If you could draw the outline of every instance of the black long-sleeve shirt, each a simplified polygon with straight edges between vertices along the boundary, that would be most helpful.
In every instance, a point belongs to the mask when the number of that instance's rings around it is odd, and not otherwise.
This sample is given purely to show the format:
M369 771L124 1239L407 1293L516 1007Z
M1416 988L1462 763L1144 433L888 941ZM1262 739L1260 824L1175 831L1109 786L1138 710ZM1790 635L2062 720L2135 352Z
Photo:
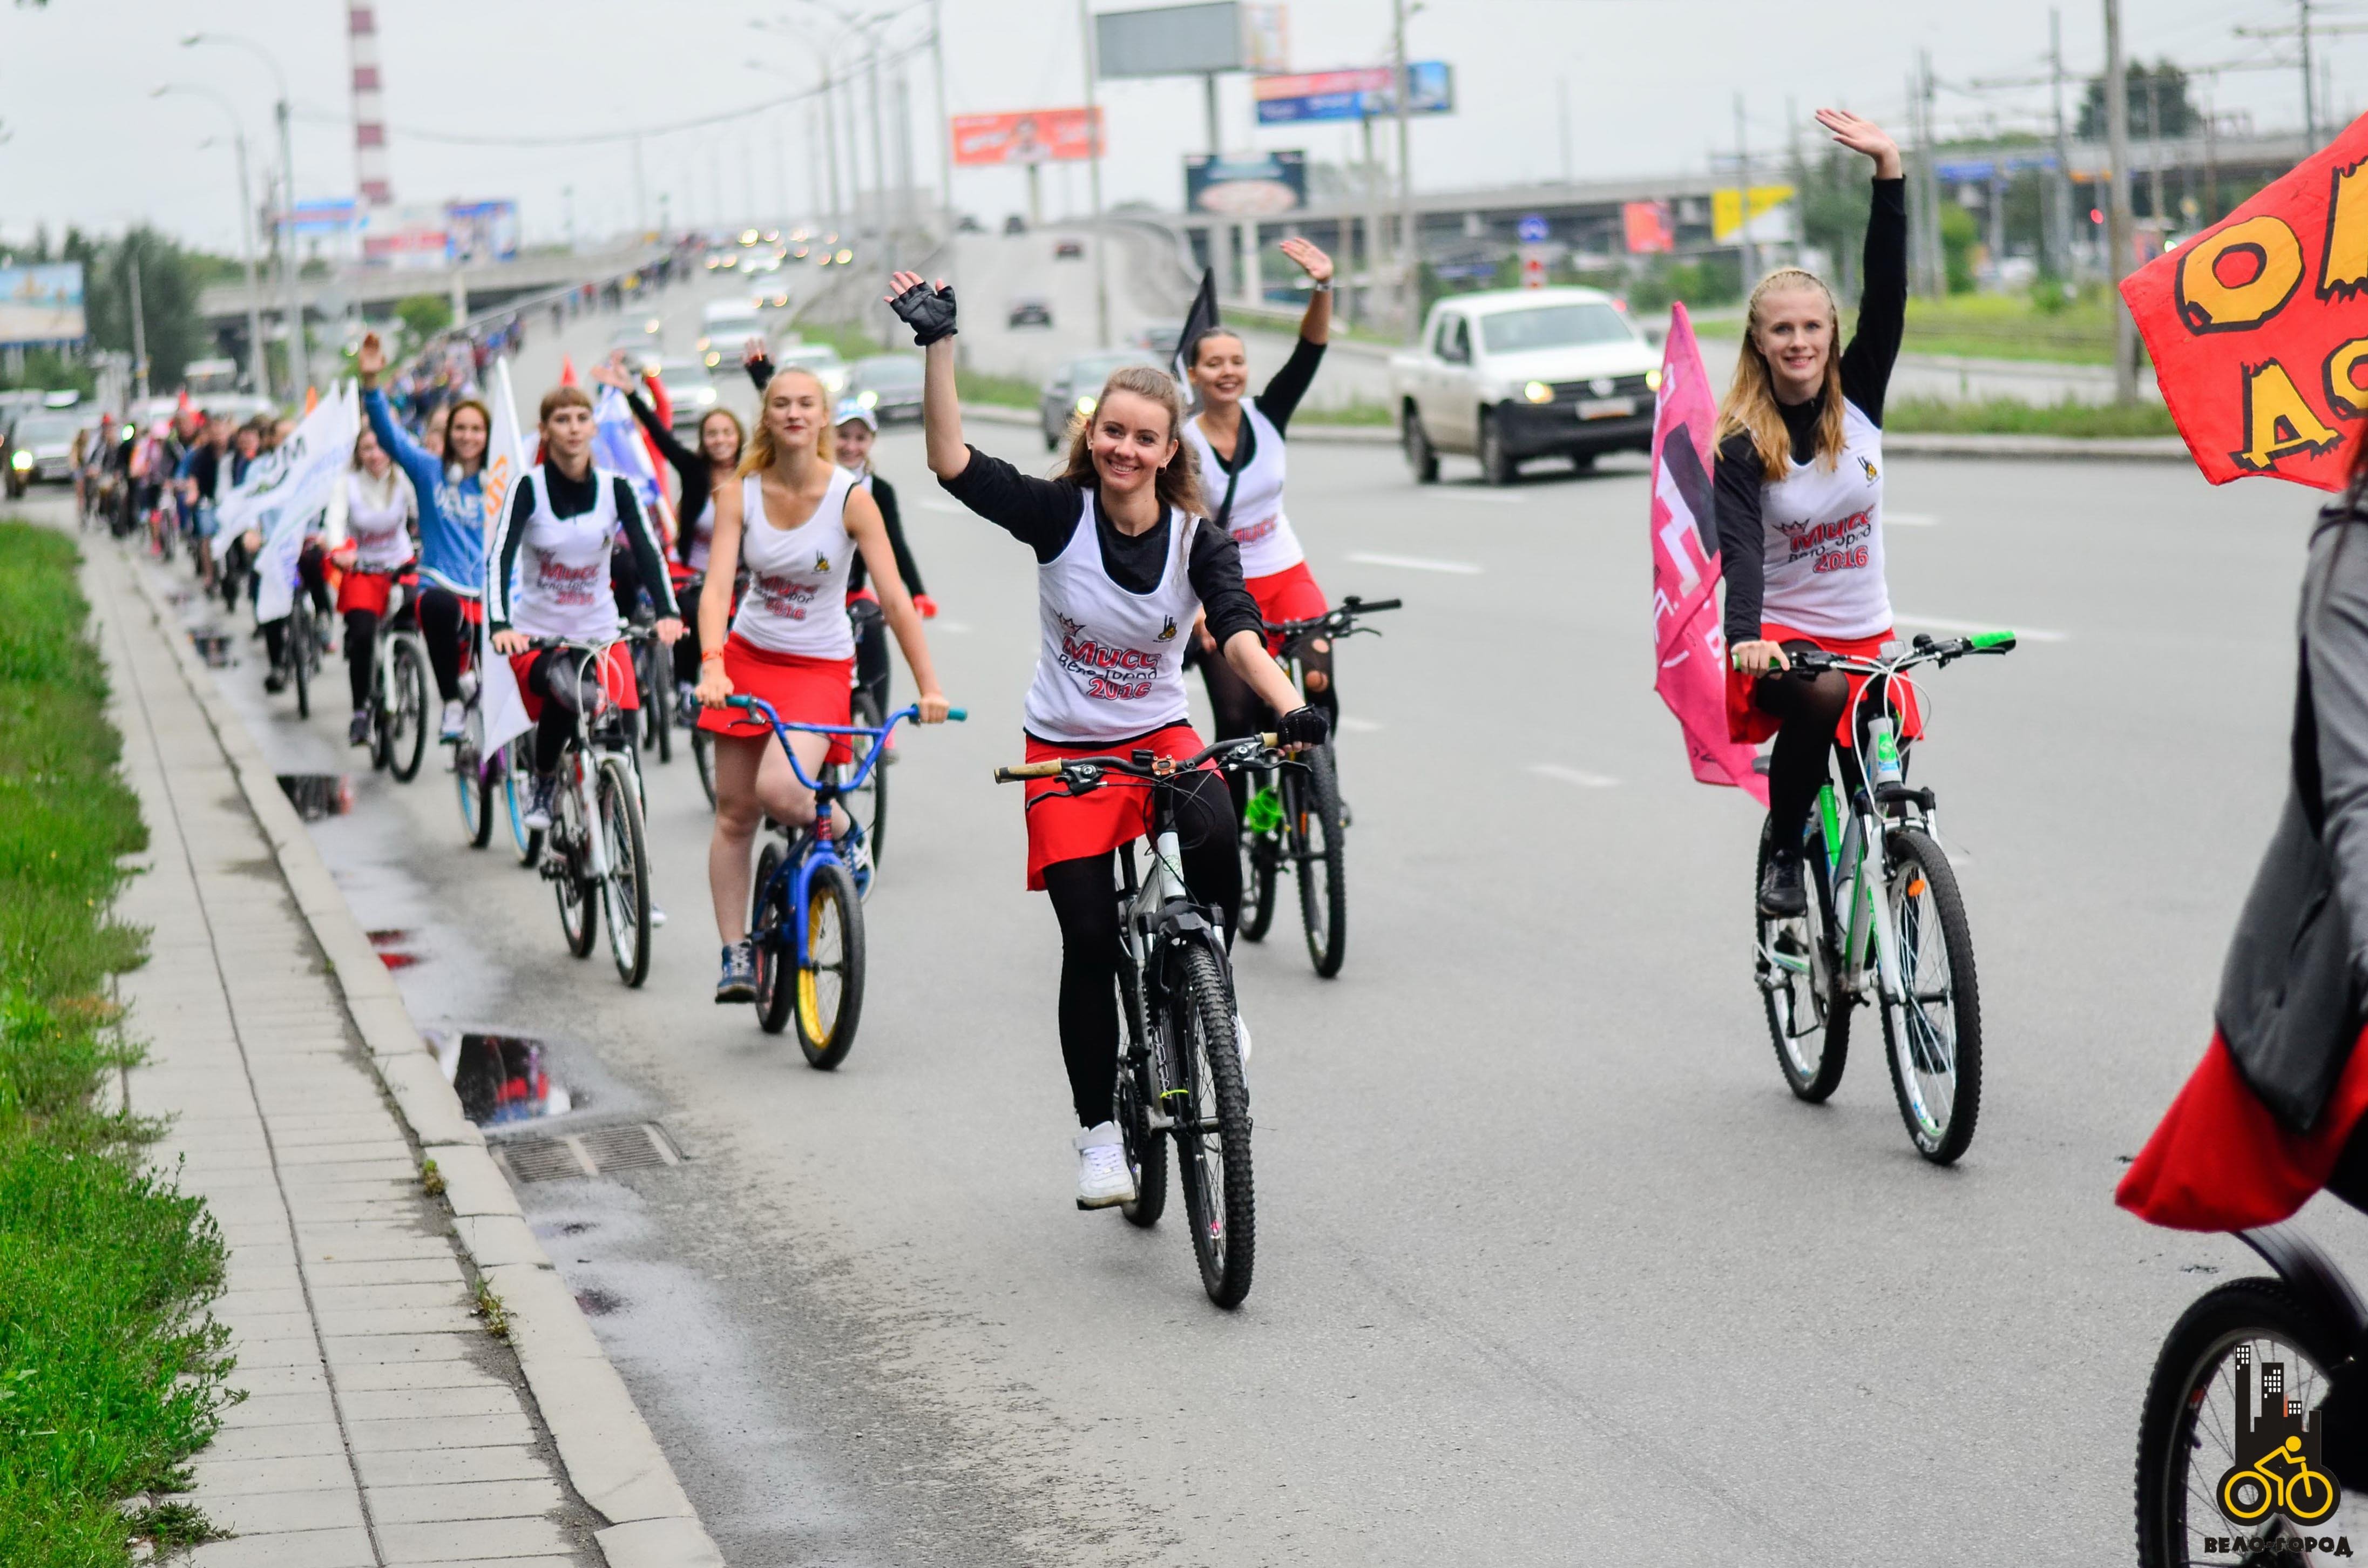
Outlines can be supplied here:
M612 475L617 517L635 560L644 589L650 594L661 619L678 618L680 613L660 551L627 480ZM517 557L535 509L534 485L530 483L518 483L508 517L495 540L495 567L488 575L486 601L488 632L510 629L510 587L515 573ZM581 478L570 478L552 463L541 470L553 517L564 518L593 511L597 504L597 469L588 467Z
M1299 338L1290 358L1253 400L1254 405L1281 434L1310 386L1325 354L1326 345ZM1232 458L1218 458L1219 471L1229 477L1242 472L1256 456L1257 439L1253 425L1246 419L1239 422Z
M916 562L906 541L894 489L882 478L875 473L869 475L871 491L882 512L886 531L897 562L899 574L909 595L925 594ZM768 358L760 357L744 363L761 398L775 370ZM851 565L848 589L849 593L864 588L868 576L866 563L859 551Z
M1902 341L1907 294L1907 222L1904 179L1874 179L1869 225L1864 242L1863 289L1855 331L1839 361L1843 397L1880 428L1887 386ZM1748 432L1737 432L1722 442L1716 453L1713 480L1713 506L1725 595L1723 626L1729 645L1760 639L1764 594L1764 467ZM1801 404L1777 403L1791 438L1793 460L1806 464L1816 454L1816 434L1826 407L1824 391Z
M1083 517L1089 488L1068 479L1048 480L1024 474L1009 462L985 455L973 447L963 472L939 483L957 500L1030 547L1040 563L1051 562L1066 548ZM1262 634L1263 623L1256 602L1244 585L1237 545L1229 535L1204 518L1189 518L1193 530L1187 562L1188 578L1206 614L1209 631L1221 647L1242 630ZM1173 518L1165 517L1154 528L1135 536L1120 532L1098 505L1091 508L1106 574L1130 594L1147 595L1157 587L1167 556Z
M690 551L695 536L695 523L712 495L712 467L704 453L684 447L637 389L626 392L627 403L658 449L677 473L680 486L678 513L682 525L677 538L677 555L685 565L690 564Z

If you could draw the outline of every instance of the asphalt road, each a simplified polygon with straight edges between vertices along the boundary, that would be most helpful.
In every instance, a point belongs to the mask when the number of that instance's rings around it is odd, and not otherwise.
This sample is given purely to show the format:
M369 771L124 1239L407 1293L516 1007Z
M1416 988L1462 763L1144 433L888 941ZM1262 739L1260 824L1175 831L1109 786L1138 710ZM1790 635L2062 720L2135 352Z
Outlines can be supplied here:
M1981 1133L1960 1167L1935 1170L1912 1153L1871 1046L1828 1106L1798 1105L1779 1082L1749 973L1751 803L1694 784L1651 683L1646 481L1638 465L1486 491L1461 462L1422 490L1387 449L1305 446L1292 453L1292 509L1326 591L1406 597L1386 635L1343 650L1351 933L1346 972L1316 981L1289 925L1236 956L1257 1044L1259 1275L1245 1309L1222 1314L1202 1298L1178 1212L1150 1233L1071 1206L1070 1119L1053 1024L1057 936L1044 900L1023 891L1019 801L987 771L1014 758L1037 626L1030 557L941 497L904 432L881 448L941 616L929 631L950 692L973 719L905 740L883 873L867 910L872 971L860 1043L835 1075L709 1000L716 953L703 881L708 815L687 761L652 770L650 823L666 926L644 990L564 954L548 889L503 852L465 850L444 776L394 786L341 747L345 704L333 694L308 725L258 689L258 644L222 676L289 768L354 770L355 810L315 829L364 926L382 933L422 1026L541 1036L585 1123L657 1119L690 1157L681 1166L523 1187L528 1209L733 1563L2093 1563L2128 1555L2130 1462L2143 1379L2180 1306L2248 1262L2232 1241L2150 1231L2112 1208L2111 1187L2202 1049L2221 951L2281 790L2306 492L2267 483L2214 491L2174 467L1896 460L1888 476L1893 592L1907 628L2017 627L2021 651L1940 674L1918 777L1938 789L1974 921L1989 1054ZM2305 1221L2364 1259L2368 1231L2322 1200ZM1038 463L1025 432L982 426L980 444Z

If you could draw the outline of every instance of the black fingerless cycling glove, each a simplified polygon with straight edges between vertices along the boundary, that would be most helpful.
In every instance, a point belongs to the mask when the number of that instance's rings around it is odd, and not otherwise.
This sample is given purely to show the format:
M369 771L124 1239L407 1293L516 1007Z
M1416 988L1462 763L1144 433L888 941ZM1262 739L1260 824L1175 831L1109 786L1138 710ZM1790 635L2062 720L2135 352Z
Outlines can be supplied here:
M916 345L923 347L957 334L955 299L951 286L941 284L933 290L925 281L914 285L891 301L891 309L914 330Z
M1283 745L1320 745L1328 738L1329 724L1325 712L1309 706L1301 706L1282 715L1278 725L1278 742Z

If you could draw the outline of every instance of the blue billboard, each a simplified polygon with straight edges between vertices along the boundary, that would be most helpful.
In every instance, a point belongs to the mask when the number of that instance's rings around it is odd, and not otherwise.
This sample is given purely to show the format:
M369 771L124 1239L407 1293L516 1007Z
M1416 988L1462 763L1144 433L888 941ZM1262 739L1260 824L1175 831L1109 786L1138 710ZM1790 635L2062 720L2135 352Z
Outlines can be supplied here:
M1395 114L1389 67L1372 67L1340 71L1258 77L1252 83L1258 123L1265 125L1381 118ZM1442 61L1410 62L1406 67L1408 114L1443 114L1454 111L1452 66Z

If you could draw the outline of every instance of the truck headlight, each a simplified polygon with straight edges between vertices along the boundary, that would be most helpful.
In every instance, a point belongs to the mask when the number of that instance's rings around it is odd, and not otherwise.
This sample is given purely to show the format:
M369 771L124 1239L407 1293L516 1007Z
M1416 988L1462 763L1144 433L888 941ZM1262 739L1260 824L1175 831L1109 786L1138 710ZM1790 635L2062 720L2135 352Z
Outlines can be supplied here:
M868 409L876 408L879 402L879 393L873 390L867 389L859 394L857 401L863 407Z
M1645 373L1645 386L1648 391L1657 392L1662 384L1663 377L1661 369L1656 367Z
M1554 397L1554 390L1550 385L1540 381L1533 380L1527 382L1522 389L1522 394L1529 403L1540 404L1551 403Z
M17 472L25 472L33 469L35 460L30 449L17 449L11 455L11 465Z
M1098 397L1093 394L1080 394L1076 401L1076 413L1082 416L1089 416L1098 405Z

